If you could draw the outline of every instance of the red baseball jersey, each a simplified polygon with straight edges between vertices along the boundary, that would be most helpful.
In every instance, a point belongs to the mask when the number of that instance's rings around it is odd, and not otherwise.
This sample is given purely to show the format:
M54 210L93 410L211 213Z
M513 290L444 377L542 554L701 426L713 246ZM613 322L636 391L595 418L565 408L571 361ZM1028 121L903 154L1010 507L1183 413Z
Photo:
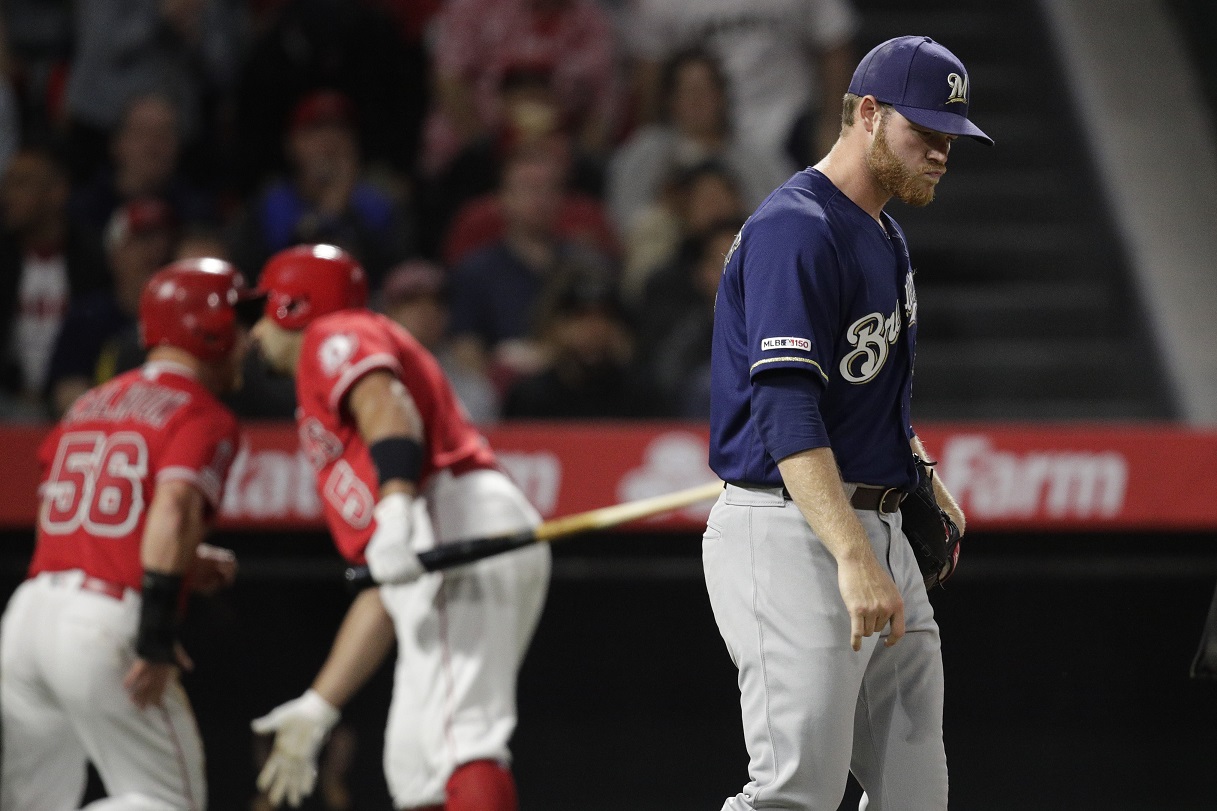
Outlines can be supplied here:
M363 551L374 529L373 511L379 492L378 475L369 453L346 406L346 397L356 382L373 370L387 369L403 383L417 407L423 423L425 452L420 484L436 471L449 469L456 473L496 467L493 451L468 418L436 359L399 325L384 316L367 310L346 310L319 318L305 329L297 374L298 428L301 444L313 465L326 519L338 550L352 563L365 563Z
M30 576L46 571L81 569L89 576L139 590L142 576L140 550L147 509L158 482L174 479L188 480L200 488L212 513L219 508L226 477L238 445L237 418L180 365L154 362L119 376L81 396L42 444L39 458L46 472L39 490L41 504Z

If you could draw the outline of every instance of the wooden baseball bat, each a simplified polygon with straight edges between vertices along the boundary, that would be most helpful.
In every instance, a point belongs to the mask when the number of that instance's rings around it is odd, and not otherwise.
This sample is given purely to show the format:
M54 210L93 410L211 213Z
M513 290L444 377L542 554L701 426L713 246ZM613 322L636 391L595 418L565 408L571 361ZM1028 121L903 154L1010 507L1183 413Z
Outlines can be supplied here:
M430 572L464 564L517 549L535 543L546 543L578 534L607 528L687 507L701 501L717 498L724 485L717 481L670 493L599 508L546 521L534 528L504 535L444 543L417 555L424 569ZM351 588L357 590L375 585L366 566L347 568L346 578Z

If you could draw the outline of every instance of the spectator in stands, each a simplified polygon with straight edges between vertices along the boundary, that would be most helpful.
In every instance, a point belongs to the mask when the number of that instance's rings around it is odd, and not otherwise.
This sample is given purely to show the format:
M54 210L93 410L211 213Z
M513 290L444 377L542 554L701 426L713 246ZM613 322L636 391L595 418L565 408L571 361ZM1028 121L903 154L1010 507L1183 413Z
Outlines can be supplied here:
M4 0L0 34L0 50L16 105L16 117L9 119L0 116L0 127L9 122L16 133L18 120L26 143L51 143L60 132L62 111L59 92L66 70L72 45L72 8L69 2L47 2L43 0Z
M746 212L735 177L720 164L710 161L679 172L666 186L659 199L637 215L625 241L627 248L622 279L623 294L631 305L636 305L650 277L661 268L679 259L681 247L690 244L704 234L710 226L719 221L743 217Z
M107 275L99 236L70 223L66 213L69 190L66 168L49 150L27 146L16 153L4 175L0 195L3 211L3 231L0 235L0 351L0 396L8 402L1 412L32 417L49 417L45 392L52 352L70 302L106 285Z
M179 233L174 252L173 260L204 258L218 258L227 261L231 261L226 243L220 231L204 225L193 224L184 226Z
M631 333L615 289L609 281L599 276L588 278L575 276L553 291L546 302L541 316L540 335L549 360L543 370L517 380L510 389L504 405L504 416L511 418L565 419L641 418L664 415L660 403L635 366Z
M110 162L101 167L88 184L78 187L73 194L71 209L73 218L82 223L100 230L105 227L116 209L135 199L154 197L165 200L184 224L214 224L216 217L213 198L186 179L179 171L181 144L177 109L167 97L157 94L136 96L127 106L110 141Z
M153 198L132 201L116 211L106 229L104 242L113 285L112 290L100 291L73 302L66 316L52 357L49 378L52 408L55 416L61 416L79 396L95 384L109 379L120 365L131 369L131 363L118 357L119 347L130 344L129 337L137 322L139 297L148 279L172 257L176 232L176 218L166 203Z
M678 172L712 160L721 164L739 180L744 206L751 211L774 189L786 181L795 170L794 164L780 156L737 139L731 134L726 81L716 60L701 49L691 49L673 56L664 67L662 81L663 104L661 122L639 128L616 152L609 166L609 204L618 232L627 233L636 216L656 201L665 182Z
M716 57L728 79L734 133L744 141L773 154L787 151L801 167L813 163L826 153L839 135L839 105L855 67L850 45L859 21L848 0L775 0L759 3L731 0L638 0L624 35L634 61L633 89L639 104L639 121L655 121L660 114L661 65L676 52L699 45Z
M507 157L517 151L548 148L563 167L568 193L563 205L562 221L570 227L591 221L612 242L599 199L603 192L603 167L598 159L587 155L570 129L553 86L552 67L546 64L524 63L508 67L504 72L499 89L499 104L502 114L493 133L464 147L439 176L427 182L423 198L427 220L424 233L440 235L452 228L444 259L450 262L459 260L459 254L468 250L466 243L487 228L480 219L494 214L494 191ZM426 245L423 250L433 252L438 246ZM454 228L453 221L459 211L460 217ZM463 208L471 199L477 202Z
M648 282L639 316L639 343L646 353L645 361L659 394L678 417L709 420L709 385L710 355L714 303L725 260L743 223L742 219L728 219L713 223L683 251L680 259L655 274Z
M237 84L235 142L231 147L236 186L244 196L253 195L267 182L288 170L281 145L297 100L321 88L331 88L347 96L362 115L358 134L361 155L369 169L405 176L412 172L417 162L418 142L427 103L427 63L419 26L425 24L432 0L263 0L250 4L254 35ZM383 7L404 4L403 13L390 15Z
M298 243L328 243L340 246L356 256L367 271L373 286L378 286L388 268L410 254L411 234L403 208L388 194L364 178L356 128L356 113L350 100L340 92L317 91L304 97L294 110L286 146L292 169L291 176L274 183L249 204L236 227L231 246L234 262L252 279L272 254Z
M423 42L430 23L443 5L443 0L364 0L368 5L382 9L398 24L400 38L408 45L412 46Z
M484 370L500 379L535 370L539 359L531 333L536 305L549 285L575 263L607 268L607 260L587 247L562 236L558 229L563 196L561 170L545 151L530 151L513 156L506 166L498 196L504 220L504 236L478 251L470 254L454 268L452 283L452 320L453 350L466 366Z
M468 202L458 211L445 238L442 253L443 260L451 267L458 265L469 255L503 238L508 228L508 216L502 190L509 175L515 176L517 164L545 164L546 184L552 185L556 195L552 227L555 233L566 240L586 245L599 253L616 257L619 251L618 242L607 213L600 201L589 195L569 190L567 180L570 163L569 153L561 139L544 138L515 150L505 158L499 178L499 191L483 195ZM530 174L537 175L535 168Z
M88 178L103 159L110 133L117 127L129 102L137 96L157 92L172 100L177 111L179 129L188 142L206 132L203 111L205 97L230 86L238 65L236 11L226 0L166 0L132 3L109 0L77 0L75 7L75 49L67 86L66 106L72 123L72 144L78 178Z
M464 147L493 137L503 114L499 92L504 74L511 66L529 63L550 65L553 89L560 103L563 116L577 134L581 147L590 154L606 157L614 137L617 97L615 38L610 19L594 0L449 0L436 18L436 35L432 49L435 75L433 108L425 129L424 174L436 177Z
M394 268L386 278L381 295L381 307L386 314L409 332L436 357L469 415L476 424L487 424L498 420L499 398L496 389L482 370L463 365L454 354L447 338L447 330L450 318L448 282L447 272L435 263L415 258L402 263Z

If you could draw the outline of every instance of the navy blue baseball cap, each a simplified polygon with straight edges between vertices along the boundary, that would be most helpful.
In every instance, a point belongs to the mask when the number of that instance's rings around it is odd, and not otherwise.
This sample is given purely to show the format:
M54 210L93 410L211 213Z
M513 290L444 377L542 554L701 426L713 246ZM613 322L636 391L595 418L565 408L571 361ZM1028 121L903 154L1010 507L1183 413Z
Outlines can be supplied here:
M858 96L872 95L879 101L891 105L911 122L928 129L952 135L967 136L991 145L994 140L968 119L969 95L969 77L961 61L945 47L925 36L905 36L888 40L875 47L860 62L853 75L848 92Z

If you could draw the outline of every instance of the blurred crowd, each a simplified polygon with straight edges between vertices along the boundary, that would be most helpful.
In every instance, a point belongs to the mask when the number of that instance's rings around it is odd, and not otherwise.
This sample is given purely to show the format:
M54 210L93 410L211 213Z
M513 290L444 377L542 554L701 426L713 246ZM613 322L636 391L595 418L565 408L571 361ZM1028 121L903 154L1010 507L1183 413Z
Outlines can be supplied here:
M234 262L254 285L267 257L297 242L330 242L352 251L370 273L376 307L397 320L441 360L474 420L674 417L699 419L708 416L709 342L714 295L724 258L747 213L794 171L818 159L836 138L858 16L846 0L4 0L0 2L0 420L45 420L59 415L85 389L143 361L134 316L139 293L150 274L173 258L217 256ZM231 404L244 418L287 418L295 410L292 385L269 374L251 353L244 387Z

